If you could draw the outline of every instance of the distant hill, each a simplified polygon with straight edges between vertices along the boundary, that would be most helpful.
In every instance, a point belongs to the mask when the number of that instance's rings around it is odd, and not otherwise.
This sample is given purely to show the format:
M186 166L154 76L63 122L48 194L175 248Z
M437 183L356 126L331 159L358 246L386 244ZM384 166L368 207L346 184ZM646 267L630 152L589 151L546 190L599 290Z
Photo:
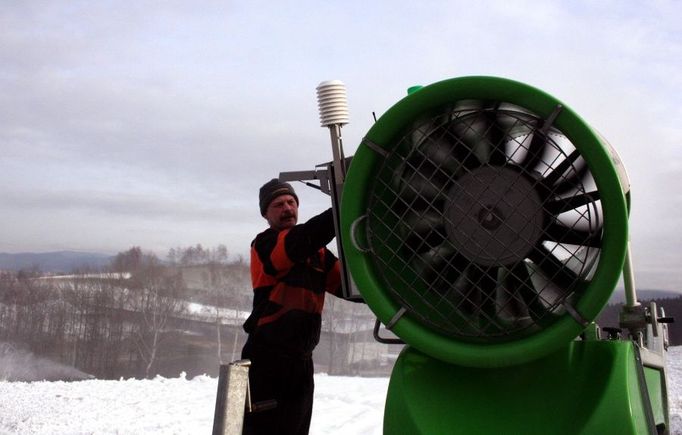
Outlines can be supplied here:
M677 297L682 296L682 292L677 291L654 289L637 289L637 296L638 300L653 300L677 298ZM625 303L625 294L623 288L617 288L611 296L609 304Z
M41 272L64 273L69 273L76 269L87 267L97 269L109 265L113 257L107 254L83 252L65 251L59 251L57 252L35 253L0 253L0 270L6 270L17 271L23 269L29 269L33 267L38 267Z

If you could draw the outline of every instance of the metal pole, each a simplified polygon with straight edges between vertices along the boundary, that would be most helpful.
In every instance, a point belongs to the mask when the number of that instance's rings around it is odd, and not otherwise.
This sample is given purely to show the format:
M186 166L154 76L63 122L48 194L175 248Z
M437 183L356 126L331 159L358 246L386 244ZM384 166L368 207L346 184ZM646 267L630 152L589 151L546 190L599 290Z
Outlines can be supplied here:
M330 183L335 230L337 237L338 256L341 261L341 276L343 297L356 299L360 296L354 294L352 280L345 267L343 247L340 236L340 204L347 167L347 162L344 156L341 131L343 125L347 125L349 121L347 100L345 86L341 81L331 80L319 84L317 88L318 105L320 115L321 127L329 127L333 156L333 160L329 166L329 171L333 173L330 177Z
M248 376L250 360L239 360L229 364L220 366L220 370L218 384L213 429L212 435L241 435L243 428L245 409L248 405L250 409L250 401L248 397L248 387L249 389Z
M341 124L329 125L331 140L333 159L335 183L339 194L344 181L346 172L345 163L345 159L343 153L343 149L341 131Z
M630 243L628 240L623 273L624 287L625 293L626 307L635 307L640 305L637 299L635 284L633 267L632 263L631 248Z

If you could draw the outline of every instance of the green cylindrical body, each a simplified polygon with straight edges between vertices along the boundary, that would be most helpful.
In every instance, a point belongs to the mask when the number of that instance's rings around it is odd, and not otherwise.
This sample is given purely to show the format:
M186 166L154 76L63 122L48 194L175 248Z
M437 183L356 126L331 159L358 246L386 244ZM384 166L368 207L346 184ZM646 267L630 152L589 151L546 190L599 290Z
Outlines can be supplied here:
M399 434L477 434L574 435L634 435L654 433L653 425L666 423L662 413L654 414L654 422L647 416L648 398L642 394L644 386L639 376L633 343L628 341L575 341L542 358L518 366L494 368L473 368L447 364L427 356L411 348L407 348L398 359L391 378L384 418L384 433L388 435ZM655 387L657 383L651 381L649 388Z

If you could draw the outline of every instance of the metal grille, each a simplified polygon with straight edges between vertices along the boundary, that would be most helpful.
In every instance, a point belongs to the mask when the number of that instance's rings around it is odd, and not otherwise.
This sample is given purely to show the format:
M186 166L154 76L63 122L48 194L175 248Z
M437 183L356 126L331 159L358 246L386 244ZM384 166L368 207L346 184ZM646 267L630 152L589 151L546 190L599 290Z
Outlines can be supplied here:
M547 121L520 107L500 102L462 101L435 114L415 121L381 164L370 193L367 224L369 247L385 285L394 297L413 317L441 333L470 342L504 342L527 336L547 327L571 311L566 309L580 298L598 262L602 236L601 204L594 180L585 161L573 144Z

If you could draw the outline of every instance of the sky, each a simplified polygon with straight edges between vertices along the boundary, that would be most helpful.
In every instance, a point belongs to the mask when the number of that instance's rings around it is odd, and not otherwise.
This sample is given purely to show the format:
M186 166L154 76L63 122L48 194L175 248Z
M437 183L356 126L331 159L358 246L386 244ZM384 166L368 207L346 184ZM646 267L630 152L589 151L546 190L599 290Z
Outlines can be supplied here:
M637 280L646 287L682 289L680 217L682 206L682 111L678 102L682 94L682 3L678 1L492 1L292 2L192 2L30 1L4 3L0 11L0 252L92 251L112 254L138 245L163 257L171 247L225 244L233 256L247 256L250 240L266 226L257 208L258 187L283 171L308 170L331 159L329 132L319 125L315 87L322 81L338 79L346 83L351 121L343 130L345 152L351 156L373 122L372 112L381 115L404 96L408 87L460 76L493 75L526 82L557 97L603 134L619 153L628 170L632 187L631 239ZM301 199L302 221L329 206L326 196L301 184L295 185Z

